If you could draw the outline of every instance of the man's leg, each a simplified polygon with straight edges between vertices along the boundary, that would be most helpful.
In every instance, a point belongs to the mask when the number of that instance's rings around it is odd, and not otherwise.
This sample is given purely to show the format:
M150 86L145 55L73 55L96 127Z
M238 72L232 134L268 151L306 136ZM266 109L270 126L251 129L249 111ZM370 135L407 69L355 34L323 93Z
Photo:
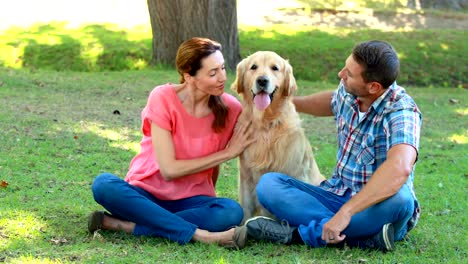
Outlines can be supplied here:
M319 220L332 217L348 199L347 196L342 197L326 191L319 187L311 185L281 173L266 173L261 178L256 188L257 196L260 202L265 208L279 219L287 220L292 226L306 225L312 220Z
M411 217L414 211L414 200L409 187L405 184L396 194L381 202L362 211L352 217L350 224L344 231L344 232L348 238L359 238L372 236L379 232L386 223L393 223L394 235L396 241L403 239L407 232L407 224Z
M395 195L382 202L371 207L353 216L350 224L343 233L347 234L346 243L349 247L369 248L378 249L386 252L394 249L394 241L401 240L408 231L408 223L414 211L414 199L408 186L404 185ZM360 225L365 225L366 229L359 228Z
M293 226L298 226L297 230L305 243L313 247L325 246L325 241L321 240L322 227L350 197L346 195L341 197L325 191L320 188L306 184L279 173L269 173L262 177L257 188L257 194L262 205L281 220L285 219ZM348 236L347 242L352 245L360 245L360 247L371 247L389 251L393 246L393 239L401 240L407 232L407 223L414 211L414 201L408 186L404 185L398 193L388 199L353 216L350 225L342 232ZM290 229L288 225L281 224L261 219L250 224L256 228L270 231L279 230L278 234L283 235L297 228ZM290 237L286 240L274 239L278 241L290 241ZM389 245L383 245L381 241L385 242Z
M298 227L298 231L304 243L313 247L320 247L326 245L325 241L321 239L322 227L348 199L348 196L342 197L326 191L320 188L300 181L281 173L267 173L261 177L256 189L259 202L270 212L280 220L285 220L293 227ZM265 224L273 223L267 220L260 219L257 222L268 229ZM256 222L247 223L247 227L253 227ZM289 229L280 228L282 233Z

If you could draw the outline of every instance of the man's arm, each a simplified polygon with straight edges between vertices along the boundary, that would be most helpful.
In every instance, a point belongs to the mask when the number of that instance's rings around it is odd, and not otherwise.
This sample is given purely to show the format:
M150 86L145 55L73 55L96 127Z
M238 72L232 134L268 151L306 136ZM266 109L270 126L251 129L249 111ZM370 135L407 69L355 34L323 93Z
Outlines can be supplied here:
M386 160L376 171L372 176L368 183L363 187L361 191L351 198L348 202L344 204L338 212L323 226L322 239L327 240L330 236L336 239L332 243L338 243L344 239L344 235L340 233L348 226L352 216L371 206L376 204L396 194L407 180L413 168L417 156L417 152L414 147L406 144L398 144L389 149Z
M332 116L333 114L331 106L331 102L333 93L333 91L325 91L314 94L306 96L296 96L293 98L293 102L297 111L303 113L310 114L316 116Z
M363 189L342 207L342 210L347 211L353 215L396 194L407 180L413 168L413 166L416 160L417 153L413 146L402 144L398 144L389 149L386 160L377 170Z

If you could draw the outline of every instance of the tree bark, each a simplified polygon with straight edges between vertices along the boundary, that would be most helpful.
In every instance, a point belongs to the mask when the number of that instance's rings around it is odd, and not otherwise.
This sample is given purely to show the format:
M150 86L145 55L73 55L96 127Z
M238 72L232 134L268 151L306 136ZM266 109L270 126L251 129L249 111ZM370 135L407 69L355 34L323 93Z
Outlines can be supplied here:
M221 43L227 69L234 69L240 60L240 52L238 35L237 20L236 0L147 0L151 23L153 36L153 63L174 64L177 50L179 45L184 41L193 37L204 37L212 39Z

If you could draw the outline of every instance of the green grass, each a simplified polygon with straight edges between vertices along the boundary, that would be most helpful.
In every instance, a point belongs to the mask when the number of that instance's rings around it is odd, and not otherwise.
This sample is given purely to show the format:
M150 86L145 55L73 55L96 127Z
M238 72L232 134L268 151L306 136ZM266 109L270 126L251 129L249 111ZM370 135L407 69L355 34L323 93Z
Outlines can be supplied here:
M274 27L254 28L242 27L239 31L241 54L244 57L258 50L273 50L289 60L294 67L296 77L303 80L333 82L337 80L336 74L343 65L353 46L358 42L373 39L387 40L394 45L401 59L401 75L399 79L400 84L433 87L466 87L468 83L468 44L468 35L465 30L420 30L406 31L402 30L390 31L349 28L330 29L307 26L294 26L293 30L290 25L275 25ZM46 69L60 71L115 71L147 69L151 67L152 48L150 24L146 27L137 27L130 30L124 30L114 25L87 25L77 28L69 28L66 23L51 23L46 25L41 24L27 28L11 28L0 33L0 68L13 68Z
M90 186L95 176L105 171L124 177L130 160L138 149L140 124L139 115L149 92L154 85L169 81L176 82L178 78L174 71L154 70L91 73L14 70L0 71L0 128L1 132L0 180L8 181L8 186L0 189L0 260L9 263L72 263L152 263L159 262L182 263L437 263L464 263L467 259L466 223L467 173L467 125L468 98L466 90L449 88L411 88L407 91L414 96L424 115L424 122L419 159L416 171L416 190L423 207L422 217L416 229L410 233L409 240L398 243L396 251L387 254L353 249L338 250L332 248L312 249L305 246L284 246L251 242L243 251L231 251L217 246L194 243L184 246L158 238L138 238L113 232L101 232L96 236L88 235L86 229L87 214L101 208L92 198ZM315 151L316 158L323 173L329 175L334 165L336 145L333 119L303 116L306 130ZM237 199L237 161L233 160L223 165L217 191L219 195ZM333 89L336 84L299 81L300 93L306 94L325 89ZM113 114L114 110L120 110L120 115ZM231 83L234 75L229 75Z
M468 166L468 102L467 87L467 35L464 30L438 30L390 31L301 27L290 28L284 25L260 28L240 28L241 54L245 56L257 50L271 49L291 61L302 94L336 88L338 73L355 42L375 38L390 41L396 48L402 60L402 69L399 81L415 99L424 114L420 153L416 171L415 188L423 209L419 225L411 232L408 240L397 243L396 251L385 254L379 252L350 249L341 250L330 248L312 249L305 246L287 246L250 242L243 251L232 251L213 245L194 243L184 246L158 238L139 238L119 233L103 232L91 237L86 230L87 214L101 208L92 198L90 187L95 176L102 172L110 172L124 177L131 159L139 149L140 131L140 111L144 106L149 92L155 85L167 82L177 82L179 78L171 66L149 67L151 55L150 26L124 30L114 25L84 25L79 28L68 28L64 22L23 28L10 28L0 33L0 262L15 263L299 263L467 263L467 215L466 211ZM336 140L333 119L301 116L322 173L329 176L335 163ZM237 199L237 159L223 164L217 188L218 195ZM330 8L330 6L317 6L327 1L302 1L314 8ZM378 5L382 0L357 2L365 3ZM229 84L235 76L230 71ZM338 5L346 1L330 1ZM9 185L1 188L3 180ZM467 15L456 14L465 20Z

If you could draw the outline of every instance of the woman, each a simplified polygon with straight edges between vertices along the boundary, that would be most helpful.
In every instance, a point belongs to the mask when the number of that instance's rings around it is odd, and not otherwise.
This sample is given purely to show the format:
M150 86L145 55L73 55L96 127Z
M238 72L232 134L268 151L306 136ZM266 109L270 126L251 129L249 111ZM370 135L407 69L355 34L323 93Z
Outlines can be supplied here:
M183 245L191 241L198 241L206 243L218 243L225 246L237 246L233 241L234 227L242 222L243 210L238 203L230 199L216 197L215 186L221 163L236 157L253 141L251 129L247 126L234 127L241 110L241 103L231 95L224 93L226 78L225 66L220 43L204 38L193 38L181 44L177 52L176 65L181 78L181 84L168 83L157 87L150 93L146 106L142 112L142 129L143 135L140 152L131 161L129 170L124 180L108 173L101 174L95 180L92 186L94 199L110 212L95 211L89 217L88 228L91 233L99 229L123 231L135 235L163 237Z

